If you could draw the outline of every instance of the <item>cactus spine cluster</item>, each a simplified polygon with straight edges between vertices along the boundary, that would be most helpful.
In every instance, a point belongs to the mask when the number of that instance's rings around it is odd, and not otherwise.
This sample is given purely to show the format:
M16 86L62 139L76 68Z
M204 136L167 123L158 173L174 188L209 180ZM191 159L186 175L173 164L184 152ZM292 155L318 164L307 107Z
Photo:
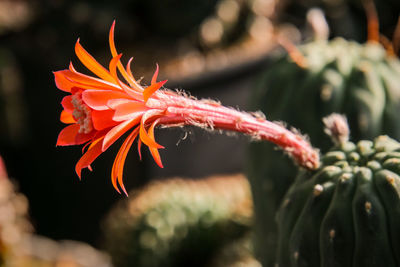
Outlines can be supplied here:
M400 262L400 143L386 136L379 136L373 141L345 142L333 148L322 157L322 166L314 172L306 171L300 173L286 195L277 216L279 235L276 266L286 267L297 266L341 266L398 266Z

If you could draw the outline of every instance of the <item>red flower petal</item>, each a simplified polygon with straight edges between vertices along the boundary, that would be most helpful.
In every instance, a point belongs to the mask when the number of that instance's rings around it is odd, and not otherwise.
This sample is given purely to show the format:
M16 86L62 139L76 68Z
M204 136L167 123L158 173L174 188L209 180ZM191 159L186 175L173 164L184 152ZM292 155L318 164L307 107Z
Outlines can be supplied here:
M133 57L131 57L128 62L126 66L126 70L128 75L133 82L136 86L134 87L138 87L137 83L131 71L131 64L133 60Z
M113 187L120 193L120 192L117 185L117 180L119 185L126 195L128 195L125 189L123 182L123 173L124 165L126 158L128 152L133 142L136 138L138 134L138 128L137 128L132 131L132 132L126 139L120 149L115 160L114 161L112 169L112 173L111 175Z
M152 138L149 136L145 129L145 124L148 118L159 115L159 112L157 111L150 111L146 113L142 116L142 117L140 125L140 138L143 143L150 147L159 149L164 147L157 143L156 142L154 139L154 137Z
M80 44L78 39L75 46L75 52L77 56L84 65L95 74L99 77L109 82L113 83L117 82L114 79L107 70L92 57Z
M109 44L112 56L114 57L118 54L115 46L114 37L115 21L116 20L114 20L110 29L109 34Z
M55 71L57 72L53 72L53 73L55 77L55 81L57 88L61 90L66 92L70 92L72 87L74 87L75 86L73 82L70 81L65 77L64 72L66 71Z
M76 144L75 139L80 127L78 124L74 124L66 127L59 133L58 139L56 145L59 146L75 145Z
M109 36L109 43L112 56L115 57L118 55L115 45L114 41L114 37L115 19L110 29ZM117 64L118 69L127 82L133 87L137 86L136 85L135 81L132 76L128 75L121 62L119 60Z
M157 63L156 66L156 70L153 75L151 81L152 86L154 83L155 85L158 75L159 70L159 66Z
M121 98L119 99L112 99L108 100L107 105L110 108L114 110L118 108L119 105L123 105L124 104L132 102L130 101L134 101L138 102L135 100L133 100L125 98Z
M84 143L88 141L94 136L95 132L87 133L89 134L79 133L79 128L80 128L79 124L73 124L64 128L59 134L56 145L58 146L79 145Z
M75 141L77 145L86 143L87 141L91 140L94 136L96 132L97 131L91 131L91 132L86 134L84 133L78 133L76 136Z
M118 167L118 173L117 175L118 179L118 183L121 188L124 192L127 197L128 195L123 182L123 174L124 166L126 158L131 146L137 135L138 134L137 131L134 131L132 135L130 135L127 143L120 157Z
M61 113L60 117L60 121L66 124L76 123L76 121L73 117L71 113L65 110L64 109Z
M99 131L104 129L112 127L118 124L118 122L114 121L113 118L114 114L114 110L110 110L100 111L93 110L91 114L92 114L92 119L93 127L97 130Z
M119 124L112 128L105 136L103 143L103 148L102 146L103 151L107 150L109 146L110 146L121 136L128 130L138 124L140 120L140 118L135 118L137 119L128 120Z
M113 56L113 57L109 64L109 70L111 75L115 80L120 82L122 83L119 79L117 73L117 67L118 63L120 63L120 59L122 56L122 54L121 54Z
M144 104L143 102L128 100L118 99L114 101L112 100L109 101L109 106L113 106L112 107L115 111L114 115L113 120L118 121L124 121L130 119L132 119L139 116L141 117L148 109Z
M60 71L65 77L70 82L74 83L74 86L83 88L84 89L100 89L117 90L121 90L118 86L113 83L108 82L97 78L86 75L83 74L72 70L75 70L71 66L73 65L71 65L69 70L66 70Z
M118 55L112 59L109 65L110 72L111 74L116 80L118 84L128 95L137 100L142 100L143 98L142 89L139 87L132 88L128 86L124 83L119 80L117 74L117 63L120 62L120 57L123 55L121 54L119 55Z
M138 151L139 159L142 160L141 148L142 142L139 137L138 142Z
M77 174L80 179L81 177L81 170L84 168L89 167L92 162L102 153L102 142L103 138L99 138L101 139L98 139L91 144L94 144L90 146L88 150L80 159L77 163L75 169Z
M91 108L95 110L105 110L110 109L108 105L107 104L110 99L115 99L128 98L129 96L123 92L122 91L100 90L85 90L82 94L82 98L85 103L86 104Z
M157 164L160 168L163 168L163 166L160 155L157 148L149 147L150 152L153 157L153 158ZM155 140L154 133L154 129L156 125L158 122L158 120L156 120L150 127L148 133L150 138L154 140Z
M64 110L65 110L71 113L74 111L74 107L72 103L72 95L68 95L66 96L62 99L61 104L63 106Z
M145 104L147 101L151 96L151 95L164 85L167 81L168 80L164 80L164 81L159 82L151 85L146 88L143 93L144 99Z

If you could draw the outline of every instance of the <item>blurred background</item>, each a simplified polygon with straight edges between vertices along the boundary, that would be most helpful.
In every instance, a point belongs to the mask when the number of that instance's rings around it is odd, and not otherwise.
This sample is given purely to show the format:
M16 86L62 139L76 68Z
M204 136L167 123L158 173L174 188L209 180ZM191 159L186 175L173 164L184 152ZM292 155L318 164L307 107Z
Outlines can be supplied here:
M248 110L252 87L260 71L268 67L271 54L282 51L277 44L275 36L281 33L294 43L299 43L310 38L310 26L307 22L307 13L310 8L317 7L324 11L330 31L329 37L341 36L361 42L366 40L366 22L365 13L360 2L356 0L138 0L91 1L64 0L0 0L0 154L3 158L9 175L14 179L29 202L29 216L36 233L56 240L67 239L82 241L101 248L100 228L102 219L115 202L126 197L114 191L110 179L111 166L119 145L114 145L93 164L94 173L84 172L82 182L75 174L74 167L81 154L80 147L55 147L57 136L63 125L59 120L61 109L60 103L64 93L56 88L52 72L66 68L71 60L79 71L87 73L74 54L74 45L78 37L85 48L104 65L108 65L110 54L108 46L108 31L115 18L116 22L115 38L118 51L123 52L125 61L132 55L134 59L132 68L137 77L144 76L144 82L149 81L156 64L160 64L160 79L168 79L167 88L182 89L199 98L217 99L226 105ZM152 180L178 176L197 178L217 174L229 174L243 172L245 167L246 147L249 139L239 136L226 136L189 128L185 129L161 129L156 132L158 142L167 148L160 152L164 165L163 169L158 168L146 152L143 161L139 161L136 151L131 151L127 159L124 177L127 190L138 188ZM381 31L390 40L400 11L400 2L396 0L376 1Z

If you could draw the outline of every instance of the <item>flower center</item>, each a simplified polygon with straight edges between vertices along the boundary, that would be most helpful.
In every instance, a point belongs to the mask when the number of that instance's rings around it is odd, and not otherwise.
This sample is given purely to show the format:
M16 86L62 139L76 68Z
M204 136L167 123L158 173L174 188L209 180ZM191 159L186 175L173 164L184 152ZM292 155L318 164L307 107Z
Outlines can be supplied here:
M81 95L81 93L77 93L72 95L72 99L71 103L73 104L74 108L74 110L72 114L75 119L80 126L79 131L79 133L85 133L85 134L89 133L93 130L93 126L91 116L91 110L83 101Z

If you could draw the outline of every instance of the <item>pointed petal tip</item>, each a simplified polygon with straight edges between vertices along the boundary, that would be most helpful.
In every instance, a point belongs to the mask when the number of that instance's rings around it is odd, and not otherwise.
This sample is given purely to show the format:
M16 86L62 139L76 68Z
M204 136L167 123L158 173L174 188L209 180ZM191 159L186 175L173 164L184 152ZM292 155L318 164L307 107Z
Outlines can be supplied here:
M122 186L122 189L126 197L130 197L129 196L125 188Z
M120 195L121 193L121 191L119 189L116 185L115 183L115 186L113 182L113 187Z
M116 161L115 160L112 168L111 179L111 180L113 188L120 194L121 194L121 193L117 185L117 178L115 173L116 173L115 169L116 165ZM117 157L118 159L118 154Z
M65 127L61 130L58 136L56 144L58 146L65 146L74 145L76 144L75 140L78 133L79 129L80 126L76 124L72 124Z
M64 140L63 141L64 137L61 137L59 133L59 135L56 143L56 147L62 147L76 145L75 143L71 142L69 142Z
M82 169L80 165L79 164L79 160L78 162L75 166L75 171L79 179L80 181L81 179L81 175Z
M141 147L142 143L139 137L138 139L138 148L137 148L139 156L139 160L142 161Z
M76 123L76 121L73 116L72 113L68 112L64 110L63 110L60 115L60 120L62 123L69 124Z
M159 66L157 62L156 64L156 69L152 77L151 82L152 85L155 84L158 76L159 70Z
M154 141L156 145L148 145L146 144L149 148L154 149L165 149L165 147L159 144L154 140Z
M94 57L87 52L79 42L79 38L77 42L75 45L75 53L78 58L86 68L96 75L100 78L104 80L113 84L115 84L114 78L111 75L108 70L103 67Z
M155 162L160 168L164 168L160 155L157 149L150 148L150 152L153 157L153 158Z
M77 175L79 180L81 181L81 169L75 168L75 171Z
M168 81L166 80L156 83L153 83L149 86L143 91L144 102L146 103L149 98L159 89Z
M164 148L163 146L159 144L155 141L154 137L150 137L145 129L145 128L142 123L141 123L139 131L139 137L141 141L151 149L160 149Z

